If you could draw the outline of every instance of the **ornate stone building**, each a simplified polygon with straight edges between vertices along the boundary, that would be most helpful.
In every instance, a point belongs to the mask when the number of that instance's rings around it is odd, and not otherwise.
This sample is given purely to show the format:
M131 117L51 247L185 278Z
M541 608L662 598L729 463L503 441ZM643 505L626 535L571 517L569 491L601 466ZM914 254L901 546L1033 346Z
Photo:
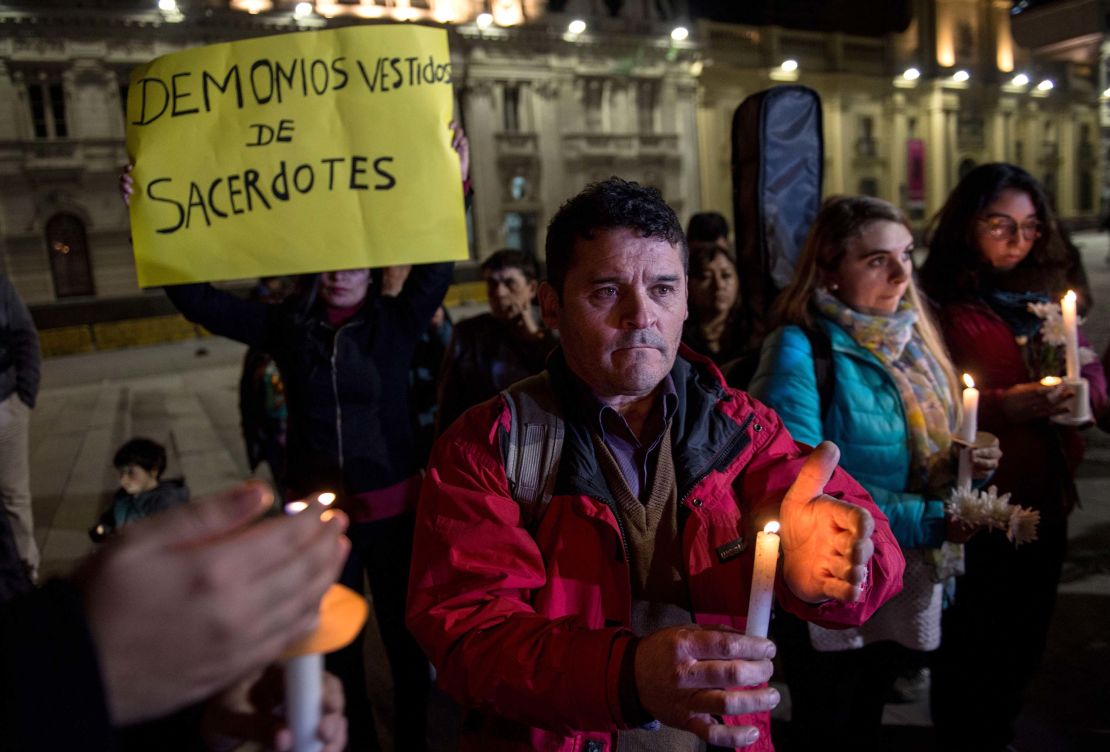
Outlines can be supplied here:
M864 193L886 198L908 209L915 219L923 221L937 211L962 174L980 162L1009 161L1023 166L1044 183L1063 218L1090 222L1097 212L1098 158L1098 93L1091 66L1080 62L1042 58L1016 45L1011 32L1011 3L1007 0L913 0L913 20L905 32L874 38L766 27L704 24L699 35L707 61L700 77L699 136L703 205L726 210L730 204L729 164L731 115L738 101L777 82L795 82L816 89L823 101L825 153L825 193Z
M680 212L698 207L695 44L670 39L674 23L665 11L668 4L645 0L624 3L616 15L602 2L567 2L558 14L538 0L495 0L491 3L456 0L404 0L298 3L266 0L200 0L61 3L47 2L0 4L0 263L30 304L77 297L113 298L138 294L128 239L128 219L116 191L118 168L125 163L123 110L129 69L156 56L197 45L268 34L380 20L411 20L442 23L450 30L458 103L472 146L475 194L471 230L476 259L509 245L537 254L543 228L559 204L589 181L615 174L658 185ZM585 20L584 29L567 30L574 19Z
M746 96L779 82L798 82L818 90L825 104L825 192L865 192L892 199L924 221L942 202L963 170L980 161L1007 160L1022 164L1046 183L1065 218L1092 218L1097 211L1098 97L1092 69L1079 62L1037 58L1013 43L1008 3L1001 0L910 0L913 20L906 31L881 37L687 20L686 3L657 0L319 0L312 4L285 0L0 0L0 265L30 304L144 297L136 286L125 211L116 194L117 169L125 162L123 103L132 66L186 47L268 34L386 20L440 23L450 30L459 109L472 143L475 195L470 233L475 260L508 245L542 256L543 229L557 207L589 181L615 174L658 186L684 219L696 210L717 209L731 216L730 131L733 110ZM459 265L462 279L474 263Z

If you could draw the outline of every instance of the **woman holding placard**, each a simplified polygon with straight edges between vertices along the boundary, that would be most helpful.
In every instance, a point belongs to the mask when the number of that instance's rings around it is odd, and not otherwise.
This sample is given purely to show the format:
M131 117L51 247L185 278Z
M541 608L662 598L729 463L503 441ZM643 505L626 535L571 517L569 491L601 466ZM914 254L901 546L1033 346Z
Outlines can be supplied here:
M1100 412L1106 401L1106 378L1096 358L1081 366L1084 337L1076 332L1070 297L1061 316L1060 301L1066 297L1067 252L1042 188L1028 172L1010 164L980 165L963 178L933 222L929 239L930 253L921 271L922 286L939 306L939 321L956 367L974 374L980 392L979 427L998 436L1005 455L992 482L1013 495L1011 502L1040 511L1037 541L1016 549L999 536L979 536L967 545L966 575L958 579L954 605L945 612L943 644L933 671L933 713L939 739L947 749L1001 750L1012 740L1023 693L1043 652L1064 554L1067 515L1078 500L1072 475L1082 456L1083 443L1075 428Z
M403 623L415 504L419 494L423 463L414 444L409 406L409 373L414 351L452 283L452 262L416 265L396 296L381 295L373 289L370 268L325 271L306 281L304 292L273 306L240 298L207 284L172 285L164 290L183 316L213 332L267 352L281 368L288 410L288 461L282 485L288 499L304 499L324 491L339 495L336 504L352 520L346 534L353 544L339 581L362 593L364 578L369 584L378 628L390 664L397 717L395 747L418 752L426 747L426 718L430 684L429 662ZM362 636L328 656L328 668L343 681L352 750L379 749L366 687ZM460 126L449 125L453 149L458 154L464 196L469 192L469 143ZM126 203L136 188L127 168L120 179L120 191Z
M867 197L835 197L826 201L814 224L790 285L782 293L775 312L780 325L764 343L761 362L749 390L776 410L796 440L814 445L829 439L842 448L842 466L868 490L887 517L906 558L903 592L885 605L861 628L835 631L805 625L784 615L775 625L792 700L792 728L802 749L825 748L829 738L857 749L876 749L885 699L899 671L917 651L934 650L939 643L942 592L937 571L940 550L948 539L963 540L969 531L947 521L944 502L956 480L952 436L959 423L961 397L957 378L935 327L912 281L913 237L904 214L887 202ZM996 445L973 450L975 475L983 478L998 462Z

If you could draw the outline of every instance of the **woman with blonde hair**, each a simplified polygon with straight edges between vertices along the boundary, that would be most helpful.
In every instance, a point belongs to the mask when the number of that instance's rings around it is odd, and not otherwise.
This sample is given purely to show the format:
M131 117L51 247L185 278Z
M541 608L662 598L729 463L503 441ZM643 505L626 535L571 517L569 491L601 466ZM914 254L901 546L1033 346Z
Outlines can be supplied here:
M833 197L825 202L811 230L791 284L782 292L775 309L777 328L767 337L750 392L776 410L796 440L813 445L829 439L842 448L842 466L870 492L902 546L907 563L903 590L860 628L832 632L785 616L775 621L792 704L792 726L800 749L828 748L829 740L852 749L878 749L883 703L900 669L939 645L944 558L939 555L946 541L961 542L970 532L946 519L944 504L956 477L950 439L958 424L961 400L956 375L939 334L913 282L913 237L903 213L888 202L868 197ZM975 477L984 477L996 466L1001 452L994 447L974 451Z

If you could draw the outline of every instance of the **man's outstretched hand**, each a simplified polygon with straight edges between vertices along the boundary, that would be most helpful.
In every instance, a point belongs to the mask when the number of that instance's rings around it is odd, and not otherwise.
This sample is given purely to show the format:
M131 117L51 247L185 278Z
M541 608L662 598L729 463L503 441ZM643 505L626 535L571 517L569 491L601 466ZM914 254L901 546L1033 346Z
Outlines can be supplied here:
M826 441L820 444L806 460L798 477L787 493L780 510L784 578L791 591L804 602L815 603L833 598L851 602L859 600L874 549L871 537L874 530L874 521L867 509L824 495L824 488L837 466L841 452L834 443Z

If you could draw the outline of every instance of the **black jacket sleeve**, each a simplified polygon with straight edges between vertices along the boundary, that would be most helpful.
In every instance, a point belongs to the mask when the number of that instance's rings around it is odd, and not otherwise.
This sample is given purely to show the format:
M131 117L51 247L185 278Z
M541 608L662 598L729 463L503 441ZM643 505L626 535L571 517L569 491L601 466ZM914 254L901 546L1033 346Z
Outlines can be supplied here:
M213 333L241 342L253 347L263 347L267 334L270 306L262 302L243 299L225 291L219 290L206 283L168 286L163 288L171 301L188 320L204 327Z
M0 700L0 750L117 750L117 738L112 728L94 646L84 616L77 590L66 581L53 581L42 588L0 604L0 682L4 691Z
M397 300L401 322L407 330L418 336L427 328L438 307L442 304L452 280L454 262L417 265L413 267Z
M32 408L35 404L39 387L41 368L41 355L38 335L29 311L6 275L0 275L0 291L6 311L8 349L11 360L16 370L16 391L24 403Z

